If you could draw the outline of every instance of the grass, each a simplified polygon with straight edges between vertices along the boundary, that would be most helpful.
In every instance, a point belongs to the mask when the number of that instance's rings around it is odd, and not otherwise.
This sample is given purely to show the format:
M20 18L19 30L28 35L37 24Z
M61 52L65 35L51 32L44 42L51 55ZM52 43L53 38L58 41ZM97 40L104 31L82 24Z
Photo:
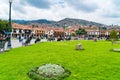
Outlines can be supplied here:
M40 65L47 63L54 63L59 64L67 68L72 72L71 76L65 79L66 80L120 80L120 53L110 51L111 48L119 48L120 46L119 44L112 45L111 42L107 41L100 41L96 42L90 41L84 40L86 41L74 41L56 42L45 42L29 46L26 47L16 48L2 54L0 54L0 80L30 80L27 75L28 71L33 68ZM86 50L79 51L75 50L76 45L80 43L82 43L83 47Z

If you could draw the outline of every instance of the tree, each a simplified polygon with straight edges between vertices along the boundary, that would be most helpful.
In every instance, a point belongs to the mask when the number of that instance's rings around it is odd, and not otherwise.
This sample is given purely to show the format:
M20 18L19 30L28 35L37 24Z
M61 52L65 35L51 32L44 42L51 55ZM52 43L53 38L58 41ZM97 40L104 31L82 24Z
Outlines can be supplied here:
M75 36L76 35L73 31L73 33L71 33L71 36Z
M76 29L76 34L79 35L84 35L88 33L84 30L86 29L80 28L77 30Z
M110 33L110 39L114 40L117 39L118 39L117 32L118 31L112 30Z
M4 20L1 20L0 18L0 31L1 33L4 29L6 31L8 28L8 22Z

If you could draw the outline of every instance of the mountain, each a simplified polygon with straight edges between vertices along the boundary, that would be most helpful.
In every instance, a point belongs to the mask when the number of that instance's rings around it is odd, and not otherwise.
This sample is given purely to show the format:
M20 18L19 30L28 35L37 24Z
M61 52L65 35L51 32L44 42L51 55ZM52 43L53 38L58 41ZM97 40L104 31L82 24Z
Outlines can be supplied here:
M13 22L21 24L47 24L51 26L60 27L74 26L77 25L89 25L100 26L104 26L104 24L94 22L80 19L66 18L64 19L63 19L59 21L53 21L44 19L34 20L29 21L27 20L13 20Z
M12 22L20 24L27 24L28 21L22 20L13 20Z
M88 25L100 26L104 26L104 24L102 24L90 21L80 19L66 18L62 20L61 20L56 23L57 26L68 26L81 25L90 26Z
M30 20L32 21L26 20L13 20L13 22L20 24L32 24L36 23L41 24L50 24L55 22L56 21L52 21L44 19L39 19L41 20Z
M55 22L56 21L52 21L44 19L39 19L41 20L36 20L28 21L29 24L33 23L46 24L51 24Z

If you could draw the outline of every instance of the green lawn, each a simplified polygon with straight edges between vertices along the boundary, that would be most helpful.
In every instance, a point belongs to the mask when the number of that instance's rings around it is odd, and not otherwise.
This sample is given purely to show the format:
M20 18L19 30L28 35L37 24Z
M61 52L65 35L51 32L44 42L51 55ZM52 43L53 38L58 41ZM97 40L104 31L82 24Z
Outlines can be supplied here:
M48 63L53 63L60 64L65 67L69 69L72 73L69 77L64 80L120 80L120 53L116 52L111 52L110 49L113 48L119 48L120 46L120 44L111 45L111 42L107 41L100 41L96 42L90 41L66 41L64 42L45 42L29 46L18 48L13 49L10 51L0 54L0 80L30 80L27 75L27 73L30 69L43 64ZM75 45L81 42L85 50L79 51L75 50Z

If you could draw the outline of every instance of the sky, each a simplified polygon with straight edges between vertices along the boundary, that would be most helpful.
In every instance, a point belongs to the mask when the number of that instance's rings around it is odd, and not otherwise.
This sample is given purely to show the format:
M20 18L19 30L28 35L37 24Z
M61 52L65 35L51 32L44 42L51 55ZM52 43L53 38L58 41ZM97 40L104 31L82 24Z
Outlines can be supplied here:
M114 24L115 25L120 25L120 0L13 0L12 5L12 19L27 20L47 19L50 20L58 21L65 18L71 18L82 19L90 21L92 21L108 25ZM0 19L8 19L9 17L9 0L0 0Z

